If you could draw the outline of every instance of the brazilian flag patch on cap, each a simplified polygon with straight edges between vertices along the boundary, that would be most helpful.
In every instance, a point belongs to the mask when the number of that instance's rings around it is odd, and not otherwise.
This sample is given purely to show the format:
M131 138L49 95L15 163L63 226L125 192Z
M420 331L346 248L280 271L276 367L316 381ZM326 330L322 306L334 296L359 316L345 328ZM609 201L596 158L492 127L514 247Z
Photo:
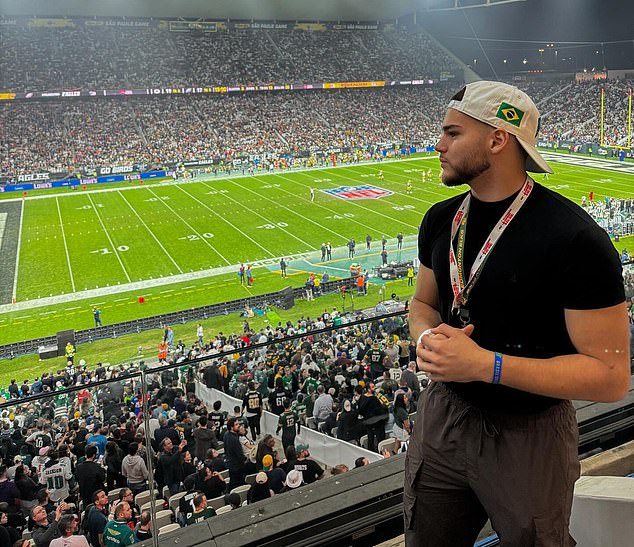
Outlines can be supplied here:
M495 116L519 128L525 113L518 108L503 102L502 102Z

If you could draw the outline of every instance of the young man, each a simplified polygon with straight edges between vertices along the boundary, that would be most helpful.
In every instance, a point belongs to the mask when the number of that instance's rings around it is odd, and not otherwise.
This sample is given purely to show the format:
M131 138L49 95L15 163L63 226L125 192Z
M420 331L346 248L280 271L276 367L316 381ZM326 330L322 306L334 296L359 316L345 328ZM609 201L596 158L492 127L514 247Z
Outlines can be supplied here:
M247 386L249 391L246 394L243 400L242 409L246 411L246 417L253 441L255 441L261 434L260 422L262 413L262 396L255 388L255 382L249 381Z
M276 431L276 435L278 435L281 429L282 433L282 441L284 453L286 453L288 446L294 445L296 433L299 436L301 427L299 418L295 411L291 410L291 402L289 399L285 399L284 404L284 412L280 415Z
M307 459L310 457L309 448L308 444L301 444L296 447L296 459L289 463L289 477L292 470L299 471L302 475L304 484L310 484L324 477L324 470L320 467L318 463L311 459Z
M207 506L207 497L203 494L199 494L193 498L194 511L188 515L186 523L188 525L196 524L216 515L216 513L213 507Z
M103 547L103 536L105 527L108 522L107 509L108 501L108 497L104 490L99 490L94 493L92 500L94 504L86 509L86 513L82 518L87 520L85 528L90 544L94 547Z
M418 367L433 381L418 401L419 414L407 453L404 498L406 545L471 546L488 517L505 547L575 545L568 529L574 483L579 475L577 423L571 399L614 401L621 399L629 387L629 333L620 263L606 233L578 206L533 181L525 172L551 172L535 147L540 115L530 97L508 84L481 81L468 84L450 102L437 147L445 186L469 185L471 191L432 206L425 216L419 233L420 268L409 317L411 337L417 338Z
M131 518L132 509L128 502L124 501L115 506L114 516L114 520L108 522L103 533L103 543L104 547L118 547L131 545L135 543L136 539L134 533L128 524Z

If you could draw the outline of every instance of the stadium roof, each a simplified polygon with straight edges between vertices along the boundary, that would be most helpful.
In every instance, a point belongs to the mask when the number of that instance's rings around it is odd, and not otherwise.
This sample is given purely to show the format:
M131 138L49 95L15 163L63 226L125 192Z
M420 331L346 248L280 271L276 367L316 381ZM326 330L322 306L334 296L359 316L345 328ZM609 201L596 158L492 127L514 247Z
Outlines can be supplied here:
M110 0L0 0L0 12L12 15L64 15L87 16L198 17L267 20L357 20L368 21L382 19L390 19L415 12L425 0L321 0L315 1L299 0Z

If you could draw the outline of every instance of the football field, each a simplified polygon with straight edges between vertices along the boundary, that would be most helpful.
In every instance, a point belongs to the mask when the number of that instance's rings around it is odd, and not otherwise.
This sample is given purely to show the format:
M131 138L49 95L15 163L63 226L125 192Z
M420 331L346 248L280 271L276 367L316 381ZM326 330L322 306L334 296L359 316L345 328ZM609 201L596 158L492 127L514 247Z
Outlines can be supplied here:
M218 283L213 297L205 292L199 306L235 297L222 287L235 285L239 263L253 264L255 278L275 280L274 284L256 283L259 292L281 289L278 264L281 257L305 263L306 269L321 272L327 267L320 259L320 244L330 242L342 277L350 265L345 246L351 237L357 241L357 251L364 254L366 234L371 234L377 263L382 234L389 240L388 249L395 249L396 235L401 231L406 239L403 259L415 256L415 236L424 213L432 204L463 191L464 187L448 189L439 182L439 163L436 157L429 156L406 160L250 176L214 177L149 185L110 185L96 189L33 192L24 199L0 199L0 234L3 252L0 262L0 323L3 340L9 338L13 318L40 325L47 314L55 313L50 296L61 303L61 317L69 314L69 302L81 301L84 328L90 324L90 304L103 304L103 299L92 298L96 289L109 296L124 293L132 306L134 293L145 294L144 290L173 283L195 292L199 285ZM536 180L580 204L581 196L594 192L595 201L607 197L634 198L634 179L632 164L559 156L570 163L551 162L556 172L547 180L537 174ZM15 299L20 310L50 306L31 315L12 316L11 300ZM299 270L293 286L303 285L305 272ZM118 321L128 318L122 309ZM171 299L170 311L179 305ZM159 302L152 313L161 313ZM409 180L412 186L411 194L406 193ZM330 275L338 275L332 263ZM389 260L400 259L393 253Z
M17 302L105 287L119 286L205 270L237 271L237 265L278 259L318 250L322 243L330 242L333 248L344 246L351 237L364 247L366 235L371 234L377 243L383 234L392 239L399 232L415 235L423 213L430 205L453 192L439 186L437 160L415 160L336 169L289 172L282 174L216 179L156 186L71 192L34 199L30 196L23 202L17 278L3 280L11 283ZM433 166L435 173L423 184L421 172ZM412 180L413 195L405 194L407 180ZM384 171L384 180L378 180L379 169ZM311 201L311 188L315 189L315 200Z

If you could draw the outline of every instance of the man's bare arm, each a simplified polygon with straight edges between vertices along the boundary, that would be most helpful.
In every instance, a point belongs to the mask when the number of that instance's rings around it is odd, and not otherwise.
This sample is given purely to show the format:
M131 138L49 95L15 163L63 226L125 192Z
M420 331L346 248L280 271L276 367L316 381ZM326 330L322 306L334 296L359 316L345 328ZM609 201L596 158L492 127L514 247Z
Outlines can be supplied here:
M601 401L609 402L622 399L628 391L630 383L629 325L625 304L594 310L565 310L565 319L570 338L578 353L545 359L526 358L504 355L500 383L524 391L556 398ZM495 353L480 347L462 330L444 324L434 329L434 333L443 334L446 338L426 336L422 340L427 349L419 347L418 353L422 361L422 368L433 380L461 382L476 381L492 382Z
M441 322L441 318L438 310L439 306L438 289L434 274L432 270L420 264L417 276L415 293L410 303L409 310L409 324L410 336L416 341L421 333L430 328L438 326Z

